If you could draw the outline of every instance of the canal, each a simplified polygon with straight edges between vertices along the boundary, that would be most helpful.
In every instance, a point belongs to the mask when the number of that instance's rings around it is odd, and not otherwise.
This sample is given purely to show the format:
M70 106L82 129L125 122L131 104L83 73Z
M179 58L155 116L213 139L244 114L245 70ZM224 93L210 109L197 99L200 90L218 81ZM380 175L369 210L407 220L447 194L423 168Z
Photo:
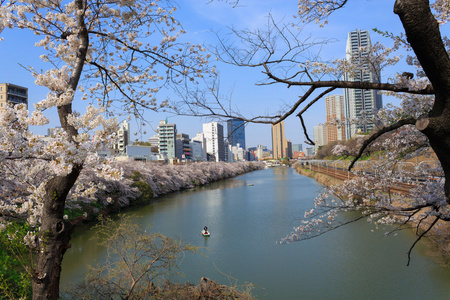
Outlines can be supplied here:
M311 240L282 245L275 244L300 222L305 210L312 208L315 196L321 191L321 187L312 179L299 175L293 169L278 167L254 172L203 187L159 197L157 203L131 208L125 212L136 216L135 221L150 231L161 233L201 248L201 254L186 255L180 270L186 275L182 280L198 284L201 277L207 277L220 283L241 285L247 283L255 285L252 293L260 299L450 299L450 268L441 266L425 255L424 245L419 244L413 252L411 265L407 267L407 252L414 241L414 234L403 231L396 236L384 237L385 228L376 229L365 221L352 224ZM79 280L89 265L101 263L106 251L91 239L92 231L82 227L77 229L71 242L72 248L67 251L63 261L62 288ZM211 237L205 239L200 233L205 224L210 229ZM351 218L349 214L342 218Z

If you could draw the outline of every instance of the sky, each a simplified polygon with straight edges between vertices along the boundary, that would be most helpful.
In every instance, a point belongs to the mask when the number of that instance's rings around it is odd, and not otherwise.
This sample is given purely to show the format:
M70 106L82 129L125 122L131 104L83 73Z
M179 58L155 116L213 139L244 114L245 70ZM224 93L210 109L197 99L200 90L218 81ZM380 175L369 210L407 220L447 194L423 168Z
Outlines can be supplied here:
M224 36L229 32L229 27L254 29L261 28L265 23L270 12L276 20L291 21L297 12L297 0L241 0L237 7L233 7L224 1L194 0L179 0L175 17L180 20L186 32L185 39L197 44L213 45L218 42L213 30ZM344 58L346 41L348 32L356 29L369 30L372 42L381 41L389 44L388 40L371 31L374 28L395 33L402 32L401 22L393 12L394 0L350 0L346 7L334 13L329 19L329 24L322 28L315 24L309 24L303 28L302 34L305 38L310 36L335 40L320 49L323 59ZM220 75L221 91L231 97L232 105L238 108L243 115L248 116L261 115L278 111L281 106L295 103L306 89L296 87L288 88L284 85L256 86L255 83L262 79L261 69L239 68L214 62ZM42 49L34 47L37 37L25 30L6 30L0 35L5 38L0 44L0 83L11 83L27 87L29 92L29 106L45 98L47 92L45 88L36 86L30 73L22 66L32 66L37 69L46 68L39 59ZM145 134L139 133L134 137L145 141L148 137L153 136L160 120L168 119L169 123L177 123L178 133L187 133L192 137L202 130L202 123L210 122L211 119L178 116L165 113L149 113L145 116L151 125ZM271 134L270 125L248 124L246 128L246 147L253 147L261 144L271 148ZM325 122L325 99L313 106L304 116L309 135L313 137L313 126ZM292 116L285 121L286 138L294 144L304 143L305 139L298 117ZM396 73L406 71L403 65L403 69L389 69L381 73L384 81ZM49 127L57 126L56 110L45 115L51 120ZM31 128L36 134L46 134L46 128ZM384 103L394 101L391 99L383 98ZM132 131L136 129L132 120L131 125ZM343 94L338 89L334 94Z

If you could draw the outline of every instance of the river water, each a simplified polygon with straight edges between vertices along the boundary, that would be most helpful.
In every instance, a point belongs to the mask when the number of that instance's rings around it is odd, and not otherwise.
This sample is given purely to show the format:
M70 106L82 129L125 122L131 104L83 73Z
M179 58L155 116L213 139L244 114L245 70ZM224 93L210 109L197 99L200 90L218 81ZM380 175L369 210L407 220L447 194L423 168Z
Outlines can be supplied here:
M364 221L352 224L311 240L282 245L275 244L299 223L305 211L313 207L313 200L322 188L312 179L299 175L292 169L280 167L254 172L203 187L162 196L155 203L126 210L128 214L136 215L135 221L149 230L180 239L184 242L201 247L201 254L186 255L180 270L186 275L182 280L197 284L201 277L207 277L223 284L240 285L250 283L256 286L251 292L260 299L450 299L450 268L442 267L423 254L424 246L420 243L413 251L411 265L407 267L407 252L414 241L414 234L403 231L396 236L383 237L388 228L376 229ZM85 228L78 228L72 237L72 248L67 251L63 262L62 287L79 280L88 266L101 263L106 251L91 240L92 232ZM200 233L205 224L210 229L211 237L205 238ZM342 218L351 218L349 214Z

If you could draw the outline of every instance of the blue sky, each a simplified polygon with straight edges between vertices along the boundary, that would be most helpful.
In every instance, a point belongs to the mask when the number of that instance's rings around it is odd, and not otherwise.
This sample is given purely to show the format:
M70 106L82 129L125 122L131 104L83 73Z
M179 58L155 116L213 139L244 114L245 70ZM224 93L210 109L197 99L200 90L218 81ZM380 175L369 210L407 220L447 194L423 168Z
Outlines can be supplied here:
M175 15L181 22L187 33L184 37L194 43L214 44L217 40L211 30L225 34L229 25L238 28L257 28L263 25L269 12L277 19L283 18L288 22L297 11L297 0L241 0L239 6L234 8L222 1L194 0L180 0L178 9ZM323 58L345 58L345 45L348 32L356 29L369 30L376 28L397 33L402 31L401 23L393 11L394 0L352 0L347 6L330 17L329 24L323 28L311 23L302 30L306 36L336 39L334 43L326 45L321 52ZM260 69L244 69L216 64L221 76L221 89L224 94L232 95L232 105L236 105L244 115L260 115L276 111L284 103L288 105L295 102L305 91L301 88L287 88L283 85L255 86L255 82L262 78ZM47 93L45 88L35 86L33 77L19 65L30 66L40 69L42 65L39 56L42 50L34 47L36 36L24 30L6 30L0 35L6 39L0 43L0 82L7 82L29 87L30 105L44 98ZM153 128L148 128L145 136L136 136L145 139L153 135L159 121L168 117L169 121L177 124L178 131L194 136L197 132L202 130L202 124L211 120L201 118L174 116L163 113L149 113L145 116L151 123ZM249 148L261 143L271 148L270 125L249 124L246 128L246 143ZM325 107L323 99L306 113L304 117L311 138L313 134L312 127L325 120ZM293 116L285 121L286 135L294 144L301 143L305 140L298 118ZM384 80L403 70L393 69L382 72ZM390 42L375 33L371 33L372 42L381 41ZM49 112L48 117L56 121L56 112ZM46 134L46 129L36 129L35 133ZM56 126L56 122L52 121L51 126ZM383 99L385 103L391 100Z

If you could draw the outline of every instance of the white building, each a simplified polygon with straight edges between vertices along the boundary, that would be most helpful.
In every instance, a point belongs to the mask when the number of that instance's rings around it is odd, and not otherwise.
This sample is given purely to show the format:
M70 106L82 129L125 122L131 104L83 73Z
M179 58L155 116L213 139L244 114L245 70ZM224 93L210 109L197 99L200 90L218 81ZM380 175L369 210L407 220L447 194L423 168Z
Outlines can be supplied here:
M224 143L223 126L216 122L211 122L209 123L203 124L203 132L206 142L206 151L209 156L211 160L220 161L225 161L225 150Z
M206 147L206 141L203 133L199 131L195 137L191 139L190 143L191 151L191 156L193 160L198 161L205 161L207 160Z
M259 145L257 145L257 150L256 148L255 154L257 159L263 159L265 157L264 153L267 153L267 146Z
M236 146L231 146L231 152L233 159L232 161L246 161L249 155L247 150L241 147L241 146L238 142Z
M383 106L381 97L376 90L350 89L344 89L344 113L346 121L346 138L349 139L354 136L357 131L366 132L370 132L375 126L374 122L360 123L356 124L352 121L357 119L361 120L364 114L369 117L374 117L379 109ZM368 30L358 30L349 32L346 47L346 59L353 62L353 64L359 66L359 69L352 72L344 74L344 80L359 82L380 82L381 75L379 65L374 65L367 61L368 53L367 49L372 46Z
M319 122L318 126L314 126L313 128L314 132L314 141L315 145L314 149L317 154L317 152L319 147L327 144L327 128L325 124L320 124Z
M159 152L159 139L158 135L156 135L154 136L149 138L148 141L150 143L151 147L157 147Z
M129 124L125 119L120 125L119 129L117 132L117 139L116 143L113 147L113 153L116 155L126 155L126 148L130 143L130 129Z

